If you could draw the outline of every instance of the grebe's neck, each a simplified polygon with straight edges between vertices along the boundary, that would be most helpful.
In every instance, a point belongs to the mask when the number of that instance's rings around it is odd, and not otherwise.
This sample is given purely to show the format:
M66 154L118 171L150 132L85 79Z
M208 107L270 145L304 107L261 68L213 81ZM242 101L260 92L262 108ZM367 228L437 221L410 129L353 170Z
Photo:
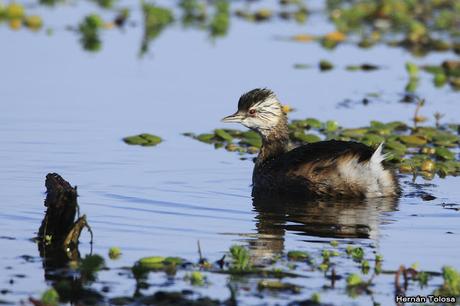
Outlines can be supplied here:
M288 151L289 137L288 127L287 122L287 117L283 114L280 119L276 126L268 131L267 130L259 132L262 138L262 146L260 150L259 154L256 160L256 167L260 165L265 161L272 159L287 152Z

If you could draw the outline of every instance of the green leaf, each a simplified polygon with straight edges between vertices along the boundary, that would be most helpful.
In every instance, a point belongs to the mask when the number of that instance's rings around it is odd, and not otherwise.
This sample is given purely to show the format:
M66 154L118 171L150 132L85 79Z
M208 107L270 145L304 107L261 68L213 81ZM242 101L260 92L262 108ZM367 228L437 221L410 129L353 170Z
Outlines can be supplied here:
M402 142L409 146L421 146L427 143L427 142L426 138L419 135L403 135L398 138L402 141Z
M154 146L162 142L162 139L158 136L146 133L145 133L137 135L131 136L130 136L123 138L123 141L128 144L131 145L152 146Z
M231 135L224 130L222 129L216 129L214 132L217 137L223 140L228 142L232 142L233 138Z
M311 143L321 141L321 139L319 136L312 134L306 134L301 131L295 131L293 135L294 138L302 142Z
M348 287L352 287L357 286L362 284L363 282L361 278L358 274L353 274L355 273L348 275L346 282L347 280L347 285Z
M49 306L55 306L59 305L59 295L57 291L54 288L50 288L43 293L41 297L41 301L44 305Z
M162 267L165 260L165 257L159 256L152 256L148 257L145 257L138 260L138 263L141 267L149 269L150 268L157 269L155 268L160 268Z
M310 257L310 256L307 252L303 251L289 251L287 254L287 256L289 260L300 261L308 260Z
M118 259L120 257L121 253L121 249L118 247L111 247L109 250L109 258L112 259Z
M326 120L325 127L326 131L330 132L334 132L334 131L338 130L339 126L338 122L333 120L328 120L327 122Z
M417 78L419 73L419 69L417 65L413 63L409 62L406 62L405 68L406 66L406 71L407 71L411 79L412 78Z
M321 60L319 64L319 67L321 71L327 71L333 69L334 67L332 63L326 60Z
M453 152L446 148L442 147L437 147L435 150L435 155L444 160L451 160L455 159L455 155Z
M214 138L214 134L201 134L197 136L196 139L202 142L207 143L211 143L213 138Z

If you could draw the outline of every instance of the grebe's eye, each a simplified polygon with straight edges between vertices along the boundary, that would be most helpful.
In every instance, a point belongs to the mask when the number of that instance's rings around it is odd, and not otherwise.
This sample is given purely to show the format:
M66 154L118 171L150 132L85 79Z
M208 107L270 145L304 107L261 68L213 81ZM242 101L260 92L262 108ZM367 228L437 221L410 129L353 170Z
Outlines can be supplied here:
M254 109L250 109L249 112L250 115L254 115L256 112L256 110Z

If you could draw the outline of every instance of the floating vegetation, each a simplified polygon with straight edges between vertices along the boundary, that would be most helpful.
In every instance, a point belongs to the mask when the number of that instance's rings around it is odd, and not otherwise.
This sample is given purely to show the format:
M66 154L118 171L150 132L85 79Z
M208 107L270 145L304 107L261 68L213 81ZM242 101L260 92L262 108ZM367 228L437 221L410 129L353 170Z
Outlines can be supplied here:
M108 254L110 259L114 260L118 259L121 255L122 253L120 248L118 247L111 247Z
M460 61L454 60L446 60L441 63L441 65L425 65L420 68L424 71L429 73L433 75L433 84L437 87L441 87L448 83L450 84L452 88L456 90L460 90Z
M335 266L330 274L326 274L332 257L328 256L327 263L324 259L326 249L319 253L309 254L303 251L290 251L279 256L273 261L255 267L249 264L254 255L250 249L240 245L233 245L227 253L227 261L225 256L214 264L203 265L203 257L196 263L187 262L183 259L175 257L151 256L139 259L131 268L136 284L136 289L133 295L115 297L106 295L107 290L98 292L91 288L93 283L97 282L98 274L111 269L104 268L104 258L98 255L90 255L76 263L75 268L71 268L82 286L79 292L72 292L66 279L55 282L53 286L45 291L39 300L31 299L34 305L56 305L69 300L84 302L88 305L102 304L110 300L110 304L123 305L139 304L184 305L235 305L239 294L230 286L230 297L226 300L214 300L204 296L193 294L191 290L165 292L158 288L152 293L145 292L155 285L151 283L151 279L147 277L149 273L155 273L155 280L161 279L162 275L170 281L192 287L213 286L204 275L226 275L233 286L244 286L245 296L249 295L263 297L268 294L300 294L309 289L293 281L297 278L306 278L305 271L308 271L308 277L314 275L331 283L331 289L335 288L336 283L345 288L349 296L354 297L364 294L372 295L371 287L379 274L375 273L366 280L362 277L370 271L370 263L365 259L360 268L341 276L340 266ZM413 288L407 286L407 282L412 281L423 284L427 293L455 297L460 296L460 273L452 267L444 266L441 273L437 272L419 271L417 267L406 268L402 265L398 271L385 271L385 275L394 275L390 280L395 279L395 288L402 288L399 276L404 275L404 288ZM345 250L335 251L335 255L345 261L350 252L360 249L360 247L350 247ZM428 285L428 278L440 278L442 275L443 283L438 287ZM315 303L319 303L321 298L320 293L312 291L309 301ZM323 258L323 263L316 266L313 262L304 260L313 257ZM293 267L290 263L291 259L298 261ZM375 264L381 265L381 258ZM127 274L120 272L120 278Z
M307 20L309 13L307 7L303 1L280 1L281 8L277 11L267 8L261 8L254 10L250 10L249 5L242 9L238 9L234 12L236 16L248 21L253 22L262 22L269 21L276 17L286 20L293 20L299 23L303 23Z
M442 274L444 282L443 283L440 288L436 290L435 294L439 295L446 296L460 297L460 272L455 270L454 268L449 266L445 266L442 270Z
M145 133L137 135L131 136L130 136L123 138L123 141L128 144L131 145L152 146L154 146L162 142L162 139L158 136L146 133Z
M250 259L249 251L245 248L241 246L235 245L230 248L230 252L232 260L232 262L230 268L231 270L240 272L243 271L247 271L251 269L252 267Z
M301 289L300 287L294 284L282 282L278 280L262 280L258 282L258 289L260 290L264 290L264 289L268 290L277 291L288 291L292 293L298 293L302 290Z
M364 64L354 65L349 65L345 66L345 70L350 71L367 71L365 72L377 70L381 68L378 65L366 63L362 63ZM320 71L328 71L334 69L334 64L327 60L321 60L318 65ZM300 63L298 63L293 65L294 69L307 69L312 68L312 65L308 64Z
M293 294L311 297L303 303L319 303L321 298L317 287L313 288L304 282L314 278L315 284L326 283L318 289L325 293L344 288L351 299L363 294L379 299L373 292L373 286L378 282L393 282L397 293L417 294L422 293L458 297L460 293L460 273L452 267L444 266L441 272L420 271L416 264L406 269L402 264L397 271L382 270L383 256L375 255L375 268L371 274L371 260L365 253L362 246L347 244L345 248L334 239L322 249L294 250L286 252L283 248L268 256L265 252L267 246L263 245L263 254L257 245L249 243L249 247L241 245L232 245L219 260L209 261L204 257L198 241L198 259L191 261L175 256L165 256L153 255L143 257L124 267L110 267L103 256L91 253L81 258L78 248L79 233L75 233L74 256L66 252L63 257L49 257L49 253L40 253L44 263L45 276L50 287L44 291L38 299L30 297L29 301L35 306L57 305L71 302L77 304L88 305L236 305L245 302L246 298L284 297ZM47 197L45 203L50 207L55 198L60 205L67 206L75 202L77 191L57 174L49 174L47 178ZM227 299L212 299L194 290L204 286L208 289L213 289L226 283L230 293ZM123 295L118 296L120 291L113 290L115 285L114 276L121 278L133 283L132 293L123 289ZM112 259L121 255L121 250L115 246L108 250L108 257ZM383 294L388 295L393 293L393 286L382 286ZM20 257L34 263L31 256L24 255ZM418 283L420 288L409 287L409 282ZM181 291L170 290L173 286L182 287ZM2 294L9 294L8 290L2 290ZM288 305L297 305L302 302L294 302ZM227 138L227 134L222 134L222 138ZM69 190L73 190L72 195L68 194ZM58 244L58 248L62 250L62 245ZM166 285L169 292L164 291ZM74 219L69 219L71 225Z
M173 13L169 8L157 6L154 4L142 2L142 9L144 20L144 33L141 46L140 54L142 55L146 53L149 48L150 42L156 39L161 33L164 29L174 21L174 17Z
M43 292L40 302L48 306L55 306L59 305L59 295L57 291L53 288L51 288Z
M414 117L415 126L410 126L403 122L396 121L385 123L378 121L371 121L369 126L354 128L343 128L335 121L331 120L322 122L314 118L309 118L302 120L292 120L289 125L290 139L293 146L298 146L302 144L332 139L350 141L357 141L375 147L384 142L384 152L388 153L388 163L399 169L401 173L419 174L428 179L432 178L435 173L441 177L460 174L460 164L458 151L460 143L460 137L458 133L459 124L448 124L433 126L418 126L417 124L426 119L420 116L417 111ZM256 154L263 143L260 137L255 131L242 131L231 129L217 129L212 133L196 135L192 133L183 134L205 143L212 144L217 148L225 148L227 151L252 154Z
M310 259L310 255L307 252L303 251L290 251L287 253L287 257L289 260L300 261L306 261Z
M24 26L28 28L33 31L39 31L43 26L43 21L41 17L37 15L29 15L22 4L14 2L12 2L5 6L0 2L0 24L2 21L6 21L12 30L19 30Z
M112 8L118 1L119 0L90 0L98 5L103 8L108 9Z
M333 69L334 67L332 63L326 60L321 60L319 63L319 69L322 71L328 71Z
M230 22L230 6L228 2L223 0L215 1L215 11L214 15L211 20L209 26L209 32L212 37L217 37L224 36L227 34Z
M380 69L380 67L376 65L372 64L364 63L360 65L350 65L346 66L346 70L353 71L359 71L357 70L366 71L372 71Z
M347 36L343 33L342 32L334 31L321 36L306 34L298 34L291 37L290 38L291 40L299 42L308 42L315 41L320 43L324 48L329 49L333 49L346 40Z
M364 0L343 1L339 0L327 2L329 16L339 32L352 33L360 38L359 47L369 47L379 42L384 42L390 45L403 47L417 54L424 54L430 51L443 51L451 49L458 52L458 43L455 38L459 35L460 13L460 6L456 0L435 1L418 1L404 0L400 1L386 0L382 1Z
M84 50L95 52L100 50L102 46L100 35L100 31L104 25L104 21L98 14L92 14L85 17L78 27L78 31L81 35L80 40Z

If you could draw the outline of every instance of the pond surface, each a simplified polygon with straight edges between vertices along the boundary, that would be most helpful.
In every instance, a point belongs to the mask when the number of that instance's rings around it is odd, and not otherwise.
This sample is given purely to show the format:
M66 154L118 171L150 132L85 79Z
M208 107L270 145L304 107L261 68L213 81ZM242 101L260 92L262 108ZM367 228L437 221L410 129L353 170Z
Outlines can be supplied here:
M65 25L77 23L83 15L94 10L94 6L84 3L74 6L36 9L55 30L52 36L24 31L15 32L2 25L0 32L3 41L0 62L3 71L0 86L0 179L2 206L0 213L0 289L5 291L0 300L11 303L38 296L48 287L36 245L33 241L43 217L44 179L47 173L56 172L78 187L80 210L87 215L94 234L93 252L105 255L110 247L119 246L124 254L118 261L108 261L109 271L101 272L96 288L111 287L108 296L131 295L134 289L134 282L127 278L115 278L121 267L130 266L140 257L154 255L177 256L196 262L198 239L204 256L217 261L232 244L250 245L252 256L262 258L295 249L318 253L333 240L361 245L369 255L373 252L384 255L383 269L396 270L402 264L409 266L417 262L422 270L439 271L444 264L460 268L458 257L460 250L460 215L458 210L443 208L443 203L460 204L460 177L436 178L430 181L401 176L404 195L398 202L370 201L367 205L319 203L312 205L286 205L282 208L274 209L253 201L250 195L253 162L183 136L183 132L202 132L225 126L219 120L234 111L241 93L256 87L268 87L277 92L281 100L296 109L291 118L315 117L323 120L334 119L347 128L368 124L370 120L410 122L415 105L400 103L407 77L404 64L408 60L418 63L438 63L447 58L457 58L453 53L434 53L418 59L401 49L379 46L367 50L344 44L329 52L314 43L297 43L277 38L303 33L324 33L334 30L322 14L312 14L305 25L278 20L256 24L233 18L226 38L212 40L204 32L173 26L165 30L142 59L137 56L143 31L138 27L104 32L101 53L86 53L79 47L77 35L65 30ZM318 273L306 273L308 278L291 280L305 287L306 291L298 295L274 295L267 301L242 291L237 298L244 304L283 303L307 297L320 290L323 302L369 305L373 300L384 305L393 303L392 276L382 278L373 297L366 295L354 298L343 295L345 284L339 284L339 291L321 291L326 280ZM438 89L431 85L431 80L422 78L418 94L427 100L422 112L431 120L434 111L445 113L444 122L458 122L459 93L447 87ZM145 132L159 135L166 141L153 148L126 145L121 139L126 136ZM199 290L203 294L223 300L229 296L225 275L208 275L213 285ZM343 69L347 64L371 63L384 67L374 72L350 72ZM151 275L151 282L163 289L187 288L187 283L169 284L163 275ZM367 94L376 92L381 95L366 106L352 103L347 107L340 106L344 100L361 101ZM321 73L316 67L320 59L328 59L336 65L336 70ZM79 252L89 253L89 235L84 231ZM338 262L340 272L345 273L353 268L353 262ZM435 195L435 200L423 201L419 195L420 190ZM311 64L311 69L293 69L295 63ZM319 11L323 3L317 0L310 5Z

